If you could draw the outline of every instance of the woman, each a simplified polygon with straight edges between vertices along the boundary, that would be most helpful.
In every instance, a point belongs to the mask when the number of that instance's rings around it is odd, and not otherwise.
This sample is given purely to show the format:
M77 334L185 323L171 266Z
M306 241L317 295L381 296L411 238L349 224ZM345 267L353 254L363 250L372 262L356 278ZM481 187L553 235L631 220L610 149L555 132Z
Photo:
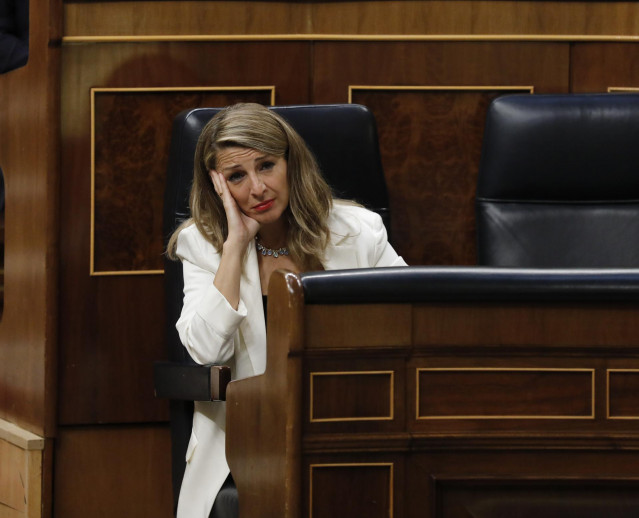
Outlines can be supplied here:
M266 357L265 301L270 276L276 268L298 272L314 270L406 265L389 244L380 216L354 204L332 199L330 189L322 177L312 155L299 135L277 114L258 104L237 104L219 112L203 129L196 149L194 180L190 198L191 218L178 228L169 241L168 254L183 261L184 281L184 304L181 316L176 325L183 343L195 361L202 364L223 363L231 366L234 379L264 373ZM179 498L178 517L208 517L218 491L229 475L224 453L225 431L225 406L196 401L192 434L186 455L187 465Z

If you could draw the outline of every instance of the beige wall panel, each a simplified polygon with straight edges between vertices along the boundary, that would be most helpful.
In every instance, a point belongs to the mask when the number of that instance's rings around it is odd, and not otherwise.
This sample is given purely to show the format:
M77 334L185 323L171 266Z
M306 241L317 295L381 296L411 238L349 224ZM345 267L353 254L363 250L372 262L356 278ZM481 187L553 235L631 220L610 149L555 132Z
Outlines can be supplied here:
M340 1L340 2L176 1L65 3L65 37L130 36L196 36L215 37L237 35L388 35L433 36L442 35L491 35L510 36L535 35L545 37L620 35L639 36L639 5L635 2L600 2L436 0L390 1Z
M42 496L43 474L43 455L44 439L23 430L8 422L0 420L0 515L4 518L40 518L43 514L43 500Z

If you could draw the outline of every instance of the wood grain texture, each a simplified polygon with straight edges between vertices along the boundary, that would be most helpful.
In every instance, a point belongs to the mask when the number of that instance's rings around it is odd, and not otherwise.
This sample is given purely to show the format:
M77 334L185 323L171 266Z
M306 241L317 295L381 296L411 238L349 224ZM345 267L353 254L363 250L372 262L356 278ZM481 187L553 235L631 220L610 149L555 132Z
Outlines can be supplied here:
M269 106L272 92L266 87L261 90L209 91L95 91L95 186L93 195L95 200L94 219L94 272L138 272L163 270L164 238L162 232L163 203L173 118L181 111L199 107L224 106L238 102L257 102Z
M276 102L283 104L303 103L308 95L308 44L238 44L93 45L65 47L63 63L62 108L66 115L62 121L61 240L61 301L66 313L60 324L61 353L60 374L60 422L64 424L86 424L102 422L144 422L168 419L168 404L153 397L151 367L153 361L165 358L163 280L161 276L89 276L91 193L90 88L229 87L276 85ZM224 104L242 99L264 100L264 93L238 91L215 94L127 93L99 94L98 109L103 116L99 144L100 167L98 237L100 268L146 268L160 265L162 236L160 227L168 137L172 115L189 104Z
M275 271L269 283L267 341L267 370L265 374L230 383L227 389L227 460L242 499L241 508L242 516L261 516L265 518L296 518L304 515L301 506L301 488L302 366L301 357L297 355L303 347L302 288L299 280L295 275L281 271Z
M57 131L59 124L59 110L60 48L49 44L60 36L61 21L58 3L39 0L31 4L31 11L40 15L31 17L29 61L26 66L0 76L0 159L5 178L6 211L5 218L4 310L0 324L0 417L42 436L53 436L55 427L57 335L57 272L58 198L59 162Z
M572 91L578 93L607 92L609 88L620 87L639 89L639 46L630 44L616 43L603 44L598 43L590 44L576 44L573 48L571 54L571 75Z
M388 91L366 90L354 91L353 102L366 105L376 116L387 181L391 197L391 235L400 255L410 264L472 264L476 263L474 201L486 110L491 100L505 93L490 90L466 91L437 90L419 91L393 91L391 87Z
M501 94L530 91L531 86L536 93L568 91L569 67L569 46L552 44L426 43L316 43L313 90L315 102L345 102L350 87L353 102L367 105L377 118L381 153L390 196L392 242L408 264L475 264L474 195L486 109L490 100Z
M500 418L504 419L519 418L594 418L593 384L595 372L586 370L573 370L487 368L461 369L455 368L433 369L426 367L417 371L417 419L456 418Z
M636 395L639 394L639 371L633 370L612 370L608 372L608 410L607 414L610 418L633 419L639 419L639 400Z
M167 426L135 426L60 428L56 444L55 481L54 488L54 516L63 516L67 518L94 516L173 517L172 510L170 463L170 433Z
M340 502L340 511L346 516L358 516L376 518L387 518L393 515L394 479L393 481L394 467L392 463L384 464L362 462L349 464L316 464L310 466L310 496L308 516L314 518L332 518L335 514L334 502Z
M65 3L65 36L117 35L198 35L317 34L367 35L391 34L404 35L613 35L639 35L639 6L634 2L546 2L523 1L431 0L393 1L370 0L350 2L291 2L219 1L215 2L191 1L172 2L150 1Z
M254 2L221 1L209 2L181 0L168 2L164 1L135 1L112 3L108 2L94 3L66 3L64 14L65 23L64 32L66 36L131 35L257 34L271 33L290 34L309 32L309 8L306 2L290 2L284 1Z
M271 458L290 459L301 467L301 489L296 478L282 480L281 465L264 484L278 482L283 494L263 496L262 517L277 517L283 512L273 503L301 496L301 509L311 516L332 516L347 509L354 515L407 516L459 518L486 505L496 505L487 516L512 516L509 496L516 494L519 505L531 518L541 508L541 515L565 516L561 510L581 510L580 516L607 516L619 510L617 498L624 498L620 516L633 517L636 501L630 488L636 487L638 437L635 421L607 419L607 372L630 370L639 354L639 330L631 325L616 333L617 322L612 315L623 308L587 304L518 304L516 312L506 315L502 306L480 302L463 304L466 315L480 314L485 327L455 319L445 324L448 339L437 331L429 335L429 328L448 311L455 313L455 304L413 304L410 319L398 319L393 331L401 338L403 326L411 330L408 343L390 341L382 348L375 336L389 324L363 311L361 305L312 305L304 309L292 274L286 286L279 271L269 292L268 359L264 375L231 383L233 394L227 401L227 453L239 490L240 502L257 500L267 451L283 452ZM386 429L373 422L312 422L310 374L358 371L405 371L404 382L396 383L396 400L406 400L405 411ZM351 413L361 388L332 380L322 386L322 409L327 414ZM569 316L567 326L583 322L585 328L569 347L559 324ZM360 341L343 342L339 315L351 323L351 337L360 336ZM612 385L617 393L635 389L636 380L617 378ZM385 391L368 385L369 397L386 399ZM368 412L383 408L374 401L357 407ZM398 479L391 483L380 467L389 466ZM321 345L308 330L325 328ZM392 313L395 303L376 306L378 312L384 305ZM508 342L515 335L521 336L520 342ZM492 342L504 332L504 341ZM619 401L619 410L629 401ZM300 371L306 381L300 384Z

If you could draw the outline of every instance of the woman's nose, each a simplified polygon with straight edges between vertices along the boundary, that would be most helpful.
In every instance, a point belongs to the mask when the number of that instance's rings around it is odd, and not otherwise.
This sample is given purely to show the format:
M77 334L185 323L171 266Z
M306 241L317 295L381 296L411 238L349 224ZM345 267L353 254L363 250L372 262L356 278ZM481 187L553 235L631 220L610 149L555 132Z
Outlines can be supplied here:
M250 175L250 179L251 193L255 196L259 196L263 194L266 188L262 179L259 174Z

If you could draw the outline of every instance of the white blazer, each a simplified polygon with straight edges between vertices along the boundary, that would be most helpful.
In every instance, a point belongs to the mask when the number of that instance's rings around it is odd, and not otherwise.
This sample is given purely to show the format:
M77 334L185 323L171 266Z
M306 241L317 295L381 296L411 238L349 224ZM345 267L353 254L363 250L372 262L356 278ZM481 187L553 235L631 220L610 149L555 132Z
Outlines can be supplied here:
M256 248L250 243L240 285L240 302L236 311L212 283L220 261L220 254L199 232L194 224L182 230L178 238L177 254L183 262L184 282L184 303L181 315L176 325L182 342L193 359L200 364L220 363L231 365L233 380L263 373L266 366L266 330ZM195 402L192 432L186 455L187 463L179 498L177 518L208 518L216 495L230 472L225 457L225 403ZM379 215L360 207L335 201L328 221L331 232L330 243L326 250L324 266L326 270L377 267L407 266L388 243L386 230Z

